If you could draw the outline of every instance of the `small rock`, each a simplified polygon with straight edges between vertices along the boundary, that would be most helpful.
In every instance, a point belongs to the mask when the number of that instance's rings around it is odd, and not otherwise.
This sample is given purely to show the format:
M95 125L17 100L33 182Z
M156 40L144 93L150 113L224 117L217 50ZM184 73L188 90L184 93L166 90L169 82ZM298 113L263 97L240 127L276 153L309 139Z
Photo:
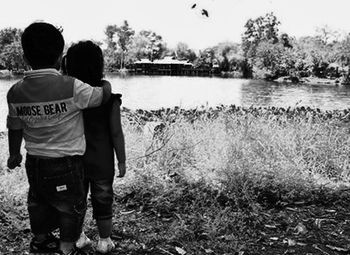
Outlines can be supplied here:
M300 223L295 227L295 229L296 233L294 233L298 235L301 234L306 234L308 232L306 226L304 224Z

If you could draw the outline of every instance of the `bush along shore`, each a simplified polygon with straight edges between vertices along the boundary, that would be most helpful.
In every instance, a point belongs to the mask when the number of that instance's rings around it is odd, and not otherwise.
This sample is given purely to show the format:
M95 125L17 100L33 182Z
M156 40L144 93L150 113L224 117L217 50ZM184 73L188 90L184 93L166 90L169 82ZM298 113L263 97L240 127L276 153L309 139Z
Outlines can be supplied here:
M123 109L122 114L123 125L126 141L128 171L125 178L115 180L114 228L112 238L117 245L112 254L240 254L348 254L350 250L350 241L349 130L349 110L325 111L305 107L291 108L243 108L232 105L188 110L177 108L152 111ZM26 205L27 182L23 166L11 171L6 168L7 150L6 134L0 137L1 154L0 193L0 254L28 254L28 244L31 237ZM97 233L95 225L91 218L91 210L89 206L85 226L86 234L96 240Z

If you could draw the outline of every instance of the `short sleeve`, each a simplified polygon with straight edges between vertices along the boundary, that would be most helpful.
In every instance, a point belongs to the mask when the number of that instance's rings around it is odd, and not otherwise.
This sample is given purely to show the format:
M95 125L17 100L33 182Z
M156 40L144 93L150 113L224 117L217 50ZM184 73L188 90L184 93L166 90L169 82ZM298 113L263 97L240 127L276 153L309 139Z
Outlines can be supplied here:
M77 79L75 79L74 84L74 101L77 107L77 108L82 109L93 107L97 107L97 106L101 105L102 100L103 96L103 89L100 87L93 87L88 84L81 81Z
M13 117L8 115L7 118L7 128L9 129L16 130L23 129L23 124L22 120L16 117Z
M7 121L7 128L10 129L14 130L23 129L23 122L17 115L15 107L12 103L10 103L8 99L9 95L7 95L8 110Z

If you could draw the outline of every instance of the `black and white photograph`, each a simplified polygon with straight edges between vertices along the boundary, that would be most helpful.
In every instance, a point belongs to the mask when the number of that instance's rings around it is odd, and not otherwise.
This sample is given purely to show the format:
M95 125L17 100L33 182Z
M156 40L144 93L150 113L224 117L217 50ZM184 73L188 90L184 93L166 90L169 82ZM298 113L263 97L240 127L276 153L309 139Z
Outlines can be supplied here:
M350 253L350 0L60 0L3 0L0 4L0 255L242 255L342 255Z

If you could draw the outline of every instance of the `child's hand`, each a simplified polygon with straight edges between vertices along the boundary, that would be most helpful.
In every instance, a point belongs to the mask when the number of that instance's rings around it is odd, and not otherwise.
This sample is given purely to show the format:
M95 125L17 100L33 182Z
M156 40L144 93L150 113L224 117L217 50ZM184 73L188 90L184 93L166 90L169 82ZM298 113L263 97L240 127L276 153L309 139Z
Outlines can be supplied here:
M19 167L22 161L22 156L21 154L18 154L14 155L10 155L10 156L7 162L7 165L9 169L13 169L18 166Z
M109 81L105 80L101 80L102 86L103 87L107 87L111 94L111 83Z
M118 163L119 175L116 177L120 178L124 177L126 172L126 167L125 163Z

